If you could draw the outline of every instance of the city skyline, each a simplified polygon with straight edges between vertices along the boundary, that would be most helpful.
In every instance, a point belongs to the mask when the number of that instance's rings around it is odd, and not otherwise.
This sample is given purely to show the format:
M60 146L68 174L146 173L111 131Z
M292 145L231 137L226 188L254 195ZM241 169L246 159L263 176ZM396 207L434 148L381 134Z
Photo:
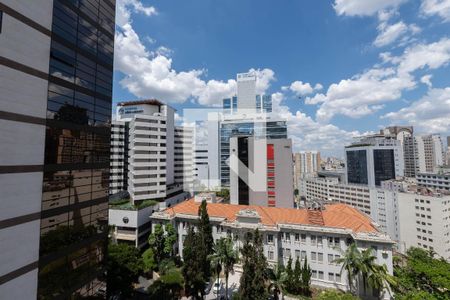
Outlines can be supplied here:
M389 125L413 125L416 133L441 133L444 137L450 133L450 122L446 121L450 114L450 90L447 75L450 58L450 42L448 33L449 11L432 1L417 3L410 1L384 1L355 5L351 0L319 3L288 2L281 6L269 8L269 3L258 1L258 10L253 2L237 5L233 2L216 4L213 8L207 1L191 4L152 1L118 0L118 8L115 59L114 102L141 98L157 98L173 106L180 116L184 108L203 108L221 105L223 98L236 94L236 74L254 69L258 76L257 92L271 94L274 100L274 111L287 118L295 150L319 150L326 156L330 155L343 157L343 148L354 136L376 131ZM445 104L438 108L437 103Z

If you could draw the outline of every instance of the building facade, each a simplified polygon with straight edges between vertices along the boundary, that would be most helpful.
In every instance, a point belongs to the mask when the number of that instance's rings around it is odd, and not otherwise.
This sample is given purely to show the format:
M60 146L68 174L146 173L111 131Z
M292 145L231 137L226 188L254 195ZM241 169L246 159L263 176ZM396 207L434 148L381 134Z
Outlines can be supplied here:
M421 190L414 192L404 192L398 194L400 238L400 250L404 252L411 247L418 247L427 250L433 251L439 256L450 262L450 220L449 216L450 206L450 195L448 192L442 193L433 192L425 189Z
M306 257L312 270L311 285L323 288L348 290L347 277L345 271L341 274L341 265L334 263L342 254L350 243L355 242L360 249L372 248L378 264L386 266L391 275L393 271L392 262L392 251L393 241L377 229L368 217L348 205L338 204L327 205L320 210L295 209L215 203L208 203L207 207L213 229L213 237L215 241L221 238L230 237L234 242L235 249L239 249L244 243L246 235L258 229L263 237L264 253L270 265L286 264L290 256L294 261L298 258L302 262ZM170 222L176 228L178 236L176 251L182 258L183 243L189 227L194 226L198 218L197 212L200 202L191 199L162 212L153 213L152 218L153 222L163 224ZM381 299L389 299L389 293L383 293ZM358 290L362 293L361 285Z
M0 3L1 18L0 49L0 122L2 126L0 172L2 206L0 217L0 295L6 299L47 299L93 296L99 288L105 286L103 261L107 244L108 222L108 191L112 81L115 20L115 0L73 2L45 0L41 1L5 0Z
M445 153L443 144L440 135L434 134L430 135L425 135L413 136L405 138L404 146L405 160L405 176L414 177L420 173L432 173L436 171L436 168L445 164Z
M382 181L404 176L404 164L403 153L400 141L383 135L376 135L372 136L365 136L350 145L345 147L346 159L347 182L351 184L363 184L371 187L380 186Z
M198 191L201 190L208 189L208 191L211 187L209 179L210 179L208 159L208 145L204 144L196 144L194 148L194 189Z
M417 185L420 187L424 187L432 189L439 191L450 191L450 172L444 172L440 173L420 173L416 175Z
M232 204L255 205L274 207L294 207L293 192L292 143L290 139L258 139L253 136L235 136L230 139L230 198Z
M321 163L320 152L316 151L302 151L300 152L294 153L294 184L295 188L299 188L299 181L302 177L310 175L316 175L321 169Z

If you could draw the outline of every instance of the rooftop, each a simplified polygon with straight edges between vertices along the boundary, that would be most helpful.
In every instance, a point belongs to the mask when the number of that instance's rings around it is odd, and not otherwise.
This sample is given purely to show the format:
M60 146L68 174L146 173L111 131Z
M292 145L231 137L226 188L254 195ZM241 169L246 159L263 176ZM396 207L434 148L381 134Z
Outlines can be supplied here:
M280 208L249 205L237 205L221 203L208 203L207 208L210 217L223 218L228 222L234 222L239 214L243 211L253 210L260 216L262 224L268 226L275 226L279 224L320 226L344 229L349 229L356 233L362 232L375 233L379 231L368 216L353 207L343 204L333 204L325 205L325 209L320 211L314 211L314 214L308 213L307 209ZM194 199L190 199L165 210L164 212L172 217L178 214L197 216L200 203L194 201ZM322 216L321 224L318 225L317 219Z
M145 104L154 105L158 105L160 106L165 104L156 99L148 99L146 100L126 101L117 103L117 106L125 106L140 105Z

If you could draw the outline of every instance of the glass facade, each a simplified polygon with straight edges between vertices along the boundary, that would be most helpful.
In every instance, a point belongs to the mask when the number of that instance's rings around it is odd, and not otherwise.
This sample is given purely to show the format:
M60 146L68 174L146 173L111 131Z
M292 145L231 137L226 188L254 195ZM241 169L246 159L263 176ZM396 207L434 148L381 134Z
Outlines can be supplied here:
M256 95L255 104L256 102L256 108L257 112L261 112L262 108L262 112L271 113L272 111L272 96L270 95ZM237 111L237 100L238 100L236 96L235 96L231 98L226 98L222 100L222 104L223 112L226 114L230 114Z
M75 299L93 296L100 287L105 286L103 261L106 253L108 226L108 202L111 110L115 5L115 0L54 0L49 77L42 204L38 292L38 299Z
M255 136L260 138L275 139L280 139L287 138L287 126L285 121L272 121L270 122L262 122L222 123L220 125L220 171L221 185L225 187L229 187L230 181L230 174L229 167L226 162L230 154L229 142L231 137L236 136Z
M242 170L239 168L238 173L241 174L244 172L247 172L248 164L248 138L246 137L240 137L242 138L238 138L238 157L243 164L244 164L245 168L246 169ZM239 204L242 205L249 205L249 188L246 182L239 177L238 182L238 194Z
M348 183L364 184L368 184L367 161L367 150L350 150L352 151L346 150L347 164L347 171Z
M381 181L392 179L395 179L395 168L394 149L373 149L374 165L374 171L375 185L380 187Z

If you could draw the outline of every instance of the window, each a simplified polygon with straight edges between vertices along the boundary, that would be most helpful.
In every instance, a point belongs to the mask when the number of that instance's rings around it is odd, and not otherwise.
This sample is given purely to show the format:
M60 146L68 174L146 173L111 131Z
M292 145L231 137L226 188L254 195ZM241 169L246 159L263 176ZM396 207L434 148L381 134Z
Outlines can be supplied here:
M318 253L318 260L319 262L323 262L323 253Z
M316 245L317 241L317 237L315 235L311 235L311 245Z
M328 273L328 280L330 281L334 281L334 273Z
M317 238L317 242L318 246L322 246L323 245L323 241L322 236L318 236Z
M306 258L306 251L301 251L301 260L305 260Z
M320 279L324 279L324 272L323 271L319 271L318 274L318 278Z
M273 260L274 258L274 252L269 250L268 253L268 260Z
M290 241L290 233L286 233L285 236L286 241Z
M2 17L3 13L4 12L0 11L0 32L1 34L2 26Z
M274 240L273 242L273 235L272 234L268 234L267 237L267 242L271 244L273 244Z
M316 270L312 270L312 278L317 278L317 271Z
M306 243L306 234L301 234L301 241L302 243Z
M295 250L295 257L296 259L300 259L300 250Z
M333 259L334 261L333 256L332 254L328 254L328 262L329 264L333 263Z
M341 275L338 273L336 273L335 276L335 281L337 282L341 282Z
M300 234L296 233L295 236L295 240L297 243L300 239Z
M311 259L312 261L316 261L317 259L317 253L315 252L311 252Z

